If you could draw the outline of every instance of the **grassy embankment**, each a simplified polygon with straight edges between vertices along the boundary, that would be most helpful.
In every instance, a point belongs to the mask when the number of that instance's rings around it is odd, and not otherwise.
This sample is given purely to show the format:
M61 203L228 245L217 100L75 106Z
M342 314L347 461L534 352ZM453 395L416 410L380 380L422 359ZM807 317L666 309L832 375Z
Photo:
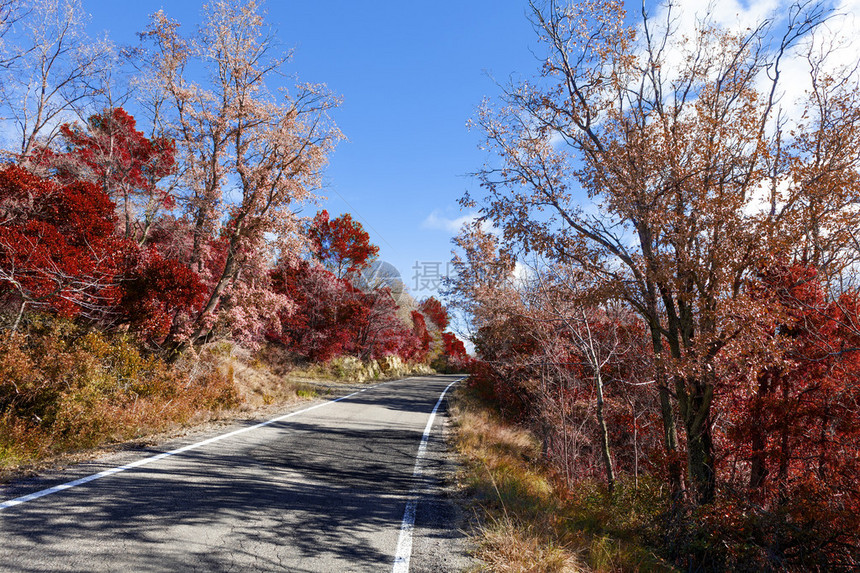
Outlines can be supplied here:
M607 495L601 484L584 483L572 491L564 487L541 461L541 445L529 431L503 422L492 405L481 401L466 385L457 389L451 409L456 449L465 462L460 479L474 505L477 524L473 532L477 556L483 563L482 569L501 572L622 571L676 571L652 553L645 544L650 527L664 506L657 491L641 480L637 490L623 480L612 496Z
M315 381L364 382L408 375L417 370L396 360L362 363L354 359L336 359L327 364L298 366L290 361L277 348L267 347L253 353L227 342L218 342L190 351L171 364L152 354L146 355L129 336L110 336L55 319L30 325L26 334L0 336L0 482L57 461L73 461L79 452L114 444L146 439L210 421L253 415L255 411L315 398L327 390L314 385Z

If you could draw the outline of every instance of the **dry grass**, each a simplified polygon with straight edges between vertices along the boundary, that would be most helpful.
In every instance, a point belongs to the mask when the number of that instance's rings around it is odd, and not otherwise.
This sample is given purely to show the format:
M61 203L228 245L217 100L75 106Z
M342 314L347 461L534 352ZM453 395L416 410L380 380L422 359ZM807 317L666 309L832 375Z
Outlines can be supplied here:
M33 325L26 336L14 334L0 337L0 482L54 463L73 461L91 449L173 433L180 429L219 419L239 417L256 411L260 413L299 401L318 398L320 390L311 380L327 382L386 379L424 371L395 360L366 363L347 359L297 370L295 361L275 345L265 345L255 353L224 340L189 350L172 365L153 355L147 356L129 336L111 336L55 319L46 319Z
M528 524L519 524L506 517L496 520L491 519L489 524L480 526L478 530L479 544L475 556L485 563L485 568L495 572L506 573L522 572L537 573L574 572L583 570L568 549L555 543L544 531L536 531Z
M540 464L540 445L529 432L511 425L503 424L490 409L481 405L465 388L457 388L450 412L456 428L456 448L467 461L461 480L476 503L480 524L475 530L476 556L485 563L483 569L500 572L524 571L539 573L581 571L575 551L565 545L557 534L558 499Z
M316 397L315 392L308 392L307 386L290 379L289 374L293 365L288 359L273 346L267 345L254 353L227 342L220 342L224 361L229 361L232 368L233 380L240 398L242 411L249 411L265 406L287 404L298 400Z
M638 503L623 496L610 499L589 484L579 496L554 484L551 471L542 464L540 443L525 429L504 423L490 406L480 401L469 388L464 386L457 389L450 412L455 426L455 446L466 462L460 480L474 502L479 524L473 532L477 557L484 563L480 569L499 572L557 572L674 571L642 545L639 531L642 521L648 517Z
M57 321L36 326L28 336L8 335L0 339L0 479L19 473L24 468L54 457L107 444L121 442L209 420L239 403L230 368L216 354L204 353L193 360L171 365L154 356L144 356L135 343L125 336L108 337L99 333L83 331L74 325Z
M153 355L146 356L128 336L111 336L87 330L68 322L46 319L32 327L27 335L6 335L0 339L0 482L53 464L77 460L85 451L172 433L181 429L220 419L237 417L267 406L275 407L316 397L316 391L304 384L293 382L280 373L286 366L275 354L253 354L228 342L216 342L189 351L172 365Z

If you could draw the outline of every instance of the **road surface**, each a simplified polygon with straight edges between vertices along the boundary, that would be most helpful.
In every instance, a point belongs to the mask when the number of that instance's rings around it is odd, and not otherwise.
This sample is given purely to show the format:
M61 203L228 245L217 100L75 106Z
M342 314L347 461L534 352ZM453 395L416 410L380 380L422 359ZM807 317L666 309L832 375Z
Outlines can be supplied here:
M117 462L85 465L42 480L27 480L0 488L0 571L297 571L458 571L467 563L454 505L438 496L437 465L445 463L439 433L445 403L439 397L457 377L433 376L387 382L333 402L323 402L261 425L251 422L202 441L175 444L118 461L134 466L117 472ZM424 455L416 465L422 437L429 435ZM61 484L82 478L83 483L62 489ZM417 499L414 529L408 521ZM90 476L105 469L108 475L93 480ZM436 406L441 407L432 424L428 423Z

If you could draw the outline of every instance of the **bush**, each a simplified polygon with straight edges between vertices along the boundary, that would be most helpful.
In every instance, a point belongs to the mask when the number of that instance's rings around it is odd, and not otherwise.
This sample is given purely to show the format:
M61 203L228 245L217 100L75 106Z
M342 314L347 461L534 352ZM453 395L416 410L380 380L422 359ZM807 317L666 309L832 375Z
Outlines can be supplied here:
M65 320L37 317L27 334L8 334L0 339L0 464L9 466L51 454L91 447L107 442L128 439L186 422L200 412L218 410L236 405L238 400L231 377L215 366L215 357L200 357L201 364L192 371L179 365L170 365L155 355L143 355L138 344L128 335L111 336L81 327Z

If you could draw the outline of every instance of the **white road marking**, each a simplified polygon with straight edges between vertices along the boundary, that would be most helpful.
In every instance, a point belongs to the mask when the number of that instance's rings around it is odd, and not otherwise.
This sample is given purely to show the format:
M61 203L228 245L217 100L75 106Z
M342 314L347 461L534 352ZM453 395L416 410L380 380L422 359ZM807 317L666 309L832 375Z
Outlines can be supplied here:
M347 399L367 390L387 384L394 381L388 381L352 393L348 395L274 418L246 428L242 428L222 435L217 436L170 451L146 458L121 466L116 467L72 481L16 498L0 503L0 511L46 496L72 488L106 477L155 462L162 459L199 448L203 446L276 423L297 415L337 402Z
M465 378L461 378L451 382L443 391L433 409L426 424L421 440L416 458L413 474L416 483L411 492L405 509L395 554L395 559L392 573L408 573L412 549L412 535L414 528L421 478L423 474L422 460L425 454L428 440L436 414L448 390L456 383Z

